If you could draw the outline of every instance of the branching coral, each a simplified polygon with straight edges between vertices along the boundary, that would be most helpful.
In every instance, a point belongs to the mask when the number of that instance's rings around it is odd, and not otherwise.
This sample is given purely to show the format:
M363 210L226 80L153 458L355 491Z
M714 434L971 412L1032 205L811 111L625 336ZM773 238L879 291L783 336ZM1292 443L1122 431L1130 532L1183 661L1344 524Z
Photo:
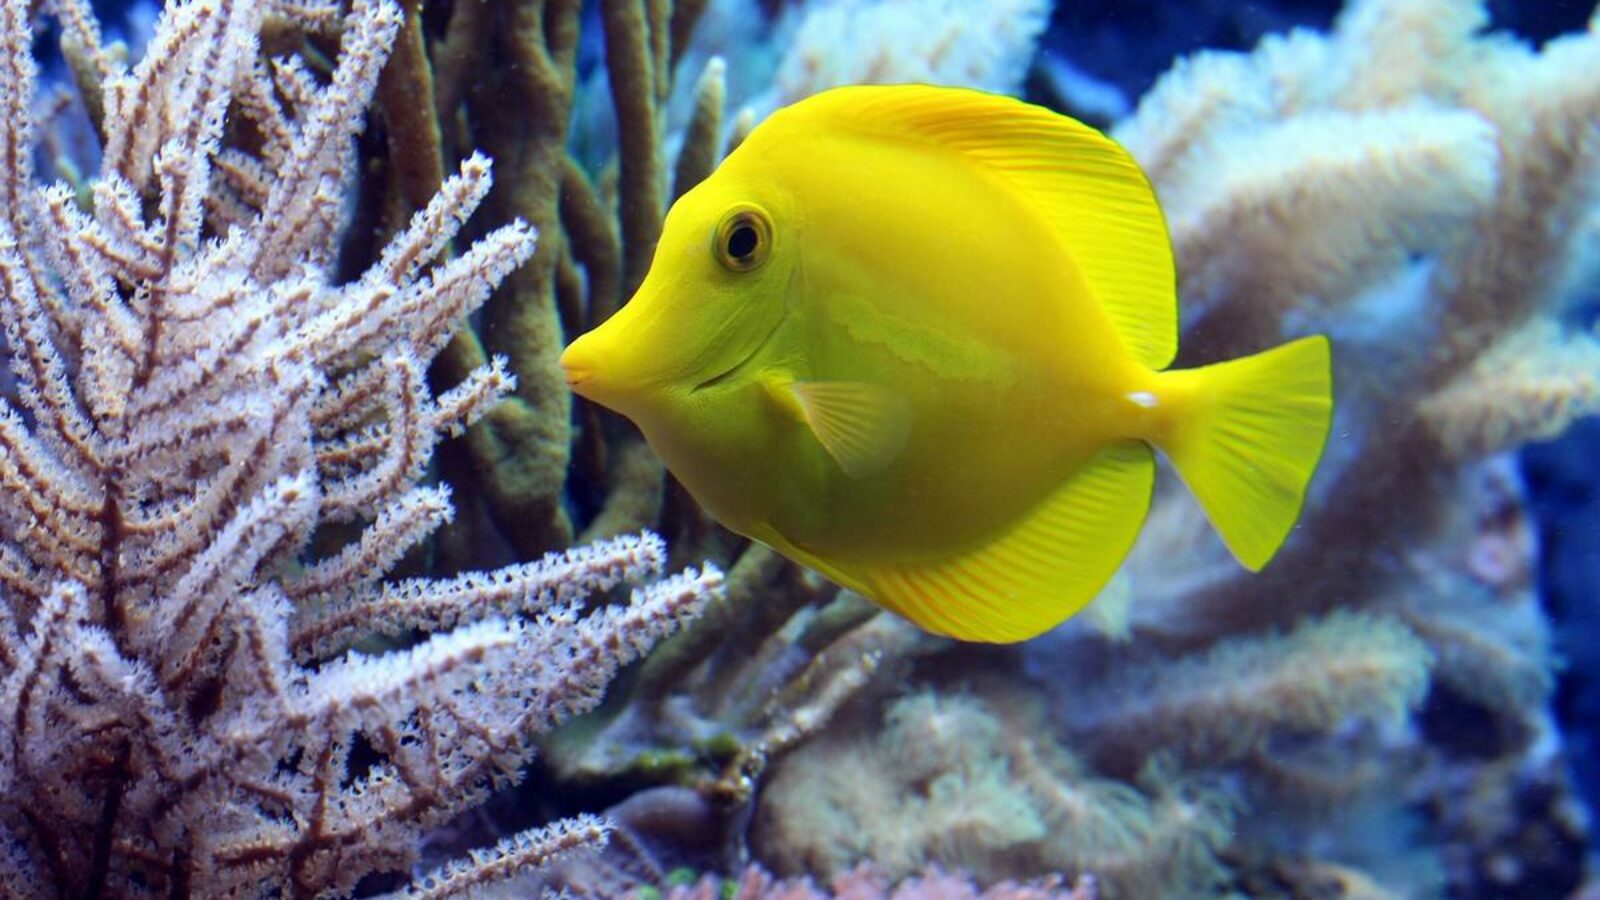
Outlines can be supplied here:
M1600 413L1600 341L1593 334L1567 329L1548 318L1538 318L1503 339L1443 388L1420 402L1418 410L1448 451L1466 460L1513 448L1520 443L1557 437L1575 420Z
M1186 758L1212 764L1236 760L1261 749L1273 735L1327 733L1350 721L1402 722L1420 703L1428 686L1432 655L1421 639L1395 620L1339 611L1323 619L1306 620L1287 635L1242 638L1222 643L1203 656L1118 668L1089 696L1083 697L1063 710L1069 726L1084 745L1093 747L1109 771L1138 761L1142 749L1160 745Z
M960 866L987 883L1015 875L1056 871L1093 872L1110 897L1181 897L1210 895L1223 874L1215 855L1228 835L1233 809L1216 789L1172 779L1171 771L1154 765L1133 785L1092 775L1056 742L1035 701L996 684L978 694L915 694L889 704L881 730L870 727L820 737L793 753L777 768L756 824L756 847L782 871L843 871L866 859L898 876L912 873L931 863Z
M1081 879L1071 890L1050 882L1021 884L1009 881L982 888L974 885L969 878L942 872L932 872L895 883L869 867L861 867L835 877L825 891L806 879L776 879L758 867L751 866L735 880L721 881L707 876L692 885L671 888L662 896L667 900L716 900L723 897L732 900L829 900L836 897L852 900L1095 900L1098 895L1091 879ZM629 900L642 900L643 892L629 894Z
M1568 271L1583 251L1578 224L1593 206L1594 131L1600 92L1589 74L1600 57L1600 38L1592 33L1559 38L1538 54L1510 40L1477 36L1487 20L1480 5L1464 0L1375 0L1351 4L1333 34L1269 38L1254 54L1204 54L1175 68L1117 134L1149 168L1170 218L1186 306L1191 312L1184 345L1189 358L1206 359L1275 339L1285 328L1329 327L1335 335L1346 440L1336 442L1324 492L1341 500L1315 508L1299 546L1324 548L1318 572L1346 579L1364 570L1325 548L1371 549L1352 541L1353 521L1404 485L1439 484L1440 456L1456 462L1555 431L1585 404L1582 352L1552 353L1566 363L1564 379L1548 369L1485 380L1479 367L1541 336L1541 348L1572 346L1565 327L1557 325ZM1381 292L1376 288L1417 255L1426 258L1425 269ZM1251 592L1228 590L1238 603L1255 605L1270 579ZM1543 387L1538 411L1517 402ZM1379 541L1399 522L1367 533Z
M1025 75L1035 42L1047 23L1051 4L1042 0L999 0L979 5L950 0L908 0L896 3L876 3L859 0L814 0L804 6L794 34L775 75L771 106L787 105L826 88L847 84L919 82L958 85L1005 93L1017 91Z
M1480 5L1452 0L1371 0L1352 4L1330 36L1301 33L1266 40L1253 54L1205 54L1174 69L1118 133L1150 168L1172 223L1184 296L1193 312L1185 334L1185 353L1201 360L1276 339L1285 330L1326 327L1334 331L1342 421L1304 523L1283 561L1261 578L1173 579L1159 572L1175 551L1209 556L1176 521L1189 515L1176 504L1164 506L1134 568L1136 626L1185 642L1352 602L1416 614L1408 599L1439 588L1414 574L1425 559L1462 554L1471 537L1448 512L1476 476L1469 466L1485 452L1550 435L1584 407L1590 369L1585 337L1558 323L1570 282L1562 276L1584 251L1579 223L1592 207L1600 92L1590 74L1600 55L1600 33L1566 36L1536 53L1510 40L1476 34L1486 21ZM1273 166L1241 170L1230 160L1264 144L1277 147ZM1428 137L1387 143L1400 123L1432 122ZM1341 122L1338 142L1283 139ZM1220 194L1211 172L1233 172ZM1536 345L1541 359L1506 365L1512 354L1525 361ZM1405 208L1386 210L1387 197L1405 197Z
M411 868L423 834L517 777L537 734L594 703L613 674L692 614L719 585L716 570L690 571L637 589L628 602L585 612L587 594L660 575L666 551L655 537L626 538L534 562L444 579L384 580L404 552L452 517L449 490L419 484L439 439L484 418L516 381L495 357L436 394L423 375L458 323L534 251L534 232L520 220L486 233L454 259L446 250L491 187L488 161L470 156L354 280L337 280L333 252L345 222L354 141L403 12L384 0L337 4L194 0L164 9L148 54L129 71L100 49L85 8L62 1L61 23L103 83L103 159L85 210L66 186L35 184L31 100L36 75L26 1L0 2L0 309L16 388L0 414L0 848L3 897L200 896L309 897L348 894L365 875ZM515 836L414 882L411 896L449 897L604 838L604 824L585 818ZM257 36L269 16L311 33L338 31L340 53L324 78L301 55L261 56ZM352 643L373 632L425 634L408 648L373 657L348 651ZM314 550L314 535L348 527L349 540Z

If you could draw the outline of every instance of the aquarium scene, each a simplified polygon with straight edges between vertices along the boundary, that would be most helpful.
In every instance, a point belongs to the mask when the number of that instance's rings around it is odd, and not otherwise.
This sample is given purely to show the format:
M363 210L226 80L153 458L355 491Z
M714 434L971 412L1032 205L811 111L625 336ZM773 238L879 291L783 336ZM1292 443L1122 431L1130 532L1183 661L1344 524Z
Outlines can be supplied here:
M1600 17L1591 0L0 0L0 900L588 898L654 900L1600 900Z

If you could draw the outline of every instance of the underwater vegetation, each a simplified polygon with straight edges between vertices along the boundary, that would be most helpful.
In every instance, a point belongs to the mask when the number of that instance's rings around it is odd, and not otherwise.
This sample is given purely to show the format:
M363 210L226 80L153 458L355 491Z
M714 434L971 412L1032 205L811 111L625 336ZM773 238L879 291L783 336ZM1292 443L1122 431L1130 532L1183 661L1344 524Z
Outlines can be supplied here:
M1261 573L1244 572L1167 469L1129 562L1077 619L1020 646L972 646L930 634L708 518L629 423L571 395L557 361L570 340L607 322L647 277L669 203L706 179L772 110L840 84L924 82L1019 94L1026 83L1068 86L1070 61L1036 45L1053 12L1045 0L599 0L189 0L165 6L141 57L106 41L84 4L0 0L0 306L9 365L0 448L0 897L504 895L819 897L1567 897L1594 890L1589 816L1567 777L1567 744L1549 709L1558 659L1535 579L1541 547L1513 454L1597 411L1600 346L1579 306L1600 279L1600 15L1536 46L1505 33L1476 0L1351 0L1326 27L1273 32L1247 48L1183 56L1126 110L1085 86L1042 92L1065 112L1102 122L1148 174L1172 238L1181 314L1178 367L1236 359L1311 333L1329 335L1338 397L1329 444L1295 530Z

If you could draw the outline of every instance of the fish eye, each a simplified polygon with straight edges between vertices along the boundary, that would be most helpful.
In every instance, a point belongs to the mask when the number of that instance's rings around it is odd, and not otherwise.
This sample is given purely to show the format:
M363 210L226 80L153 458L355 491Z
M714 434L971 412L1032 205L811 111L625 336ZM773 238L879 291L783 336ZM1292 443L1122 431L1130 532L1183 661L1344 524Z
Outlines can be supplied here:
M760 266L769 255L772 241L772 231L770 221L764 211L751 207L739 207L724 215L713 237L713 254L724 267L734 272L748 272Z
M730 257L736 260L742 260L752 256L760 242L755 228L747 223L740 222L735 225L728 238L727 253Z

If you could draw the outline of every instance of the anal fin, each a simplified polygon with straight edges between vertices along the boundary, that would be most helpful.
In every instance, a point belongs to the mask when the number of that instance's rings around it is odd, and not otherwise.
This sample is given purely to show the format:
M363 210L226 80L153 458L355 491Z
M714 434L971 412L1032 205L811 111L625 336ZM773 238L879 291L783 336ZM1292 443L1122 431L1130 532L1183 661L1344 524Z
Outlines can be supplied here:
M1020 522L985 545L949 558L925 563L877 565L820 560L802 551L797 558L928 630L964 640L1000 643L1024 640L1044 632L1077 613L1102 590L1130 550L1148 512L1155 470L1152 452L1144 443L1130 442L1107 447Z

